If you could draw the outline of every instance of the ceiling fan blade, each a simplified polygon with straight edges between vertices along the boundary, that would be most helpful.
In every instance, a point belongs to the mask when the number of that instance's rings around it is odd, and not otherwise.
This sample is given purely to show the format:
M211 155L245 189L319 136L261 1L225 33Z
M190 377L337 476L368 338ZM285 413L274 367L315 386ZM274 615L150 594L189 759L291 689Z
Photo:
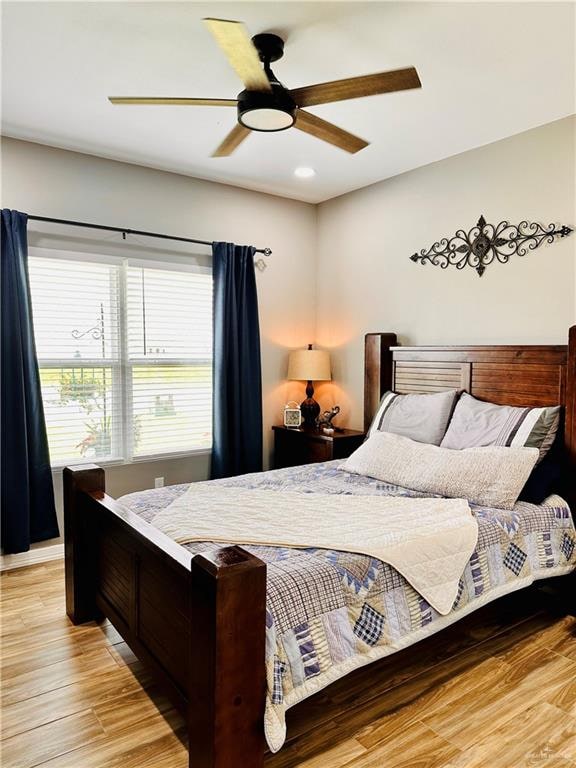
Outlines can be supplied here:
M218 44L232 66L244 84L247 90L256 91L271 91L271 85L261 65L259 55L248 34L245 27L241 22L209 18L205 18L204 21Z
M369 143L358 137L306 111L299 109L297 112L295 127L300 130L353 154L359 151L369 145Z
M211 157L229 157L251 132L251 131L239 123L237 123L213 153Z
M379 94L422 87L417 71L413 66L408 68L339 80L295 89L290 92L298 105L304 107Z
M163 97L109 97L109 101L113 104L118 105L172 105L195 106L236 106L238 102L234 99L221 99L187 98Z

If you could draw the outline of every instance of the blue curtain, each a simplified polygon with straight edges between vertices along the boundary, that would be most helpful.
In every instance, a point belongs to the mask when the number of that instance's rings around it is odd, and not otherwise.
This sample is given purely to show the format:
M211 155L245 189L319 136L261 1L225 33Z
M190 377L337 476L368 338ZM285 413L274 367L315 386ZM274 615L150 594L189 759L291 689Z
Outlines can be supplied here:
M2 210L1 223L1 398L1 522L2 544L5 553L14 553L28 550L31 543L59 536L39 375L35 349L27 265L27 215L16 211Z
M254 263L254 248L219 242L213 244L214 305L213 378L213 448L211 478L220 478L262 470L262 398L260 344L257 294Z

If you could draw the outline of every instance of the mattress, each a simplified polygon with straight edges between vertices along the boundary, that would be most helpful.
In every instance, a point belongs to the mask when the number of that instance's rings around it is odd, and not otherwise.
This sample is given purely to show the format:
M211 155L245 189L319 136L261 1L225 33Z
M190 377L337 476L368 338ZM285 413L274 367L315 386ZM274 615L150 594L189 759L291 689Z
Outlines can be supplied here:
M277 751L285 740L285 713L288 708L359 667L415 643L496 598L544 578L566 574L576 567L576 532L568 506L559 496L552 496L539 506L518 501L511 511L470 505L479 525L478 542L460 580L457 598L450 614L441 617L392 566L365 555L316 548L296 549L284 547L244 546L267 564L266 658L268 693L264 728L270 749ZM339 470L340 460L247 475L209 482L226 487L324 494L383 495L419 497L423 494ZM188 489L187 484L129 494L119 500L123 506L148 521ZM185 545L194 554L223 545L204 542Z

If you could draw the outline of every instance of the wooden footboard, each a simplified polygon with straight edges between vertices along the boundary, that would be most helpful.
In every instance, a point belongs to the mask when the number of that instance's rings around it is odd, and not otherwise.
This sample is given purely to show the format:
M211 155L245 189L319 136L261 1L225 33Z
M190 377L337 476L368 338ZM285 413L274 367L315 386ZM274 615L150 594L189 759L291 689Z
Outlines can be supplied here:
M67 614L77 624L107 616L136 654L152 668L172 700L187 718L190 741L189 768L259 768L263 763L264 748L263 721L265 698L265 636L266 564L239 547L230 547L194 556L106 495L104 470L94 465L64 469L65 561Z

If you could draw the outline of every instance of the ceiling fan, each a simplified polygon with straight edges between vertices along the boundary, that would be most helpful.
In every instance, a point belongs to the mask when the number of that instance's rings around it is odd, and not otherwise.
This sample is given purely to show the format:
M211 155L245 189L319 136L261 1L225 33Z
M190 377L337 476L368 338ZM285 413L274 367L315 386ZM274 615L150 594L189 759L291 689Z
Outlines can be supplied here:
M236 99L152 97L109 97L112 104L136 105L228 106L237 108L238 123L215 150L212 157L230 156L251 131L275 132L293 127L351 153L355 153L368 146L368 142L303 109L309 106L422 87L416 68L412 67L313 85L289 90L280 83L270 68L270 64L280 59L284 52L284 42L278 35L265 33L256 35L250 39L244 25L237 21L206 18L205 22L217 43L246 87Z

